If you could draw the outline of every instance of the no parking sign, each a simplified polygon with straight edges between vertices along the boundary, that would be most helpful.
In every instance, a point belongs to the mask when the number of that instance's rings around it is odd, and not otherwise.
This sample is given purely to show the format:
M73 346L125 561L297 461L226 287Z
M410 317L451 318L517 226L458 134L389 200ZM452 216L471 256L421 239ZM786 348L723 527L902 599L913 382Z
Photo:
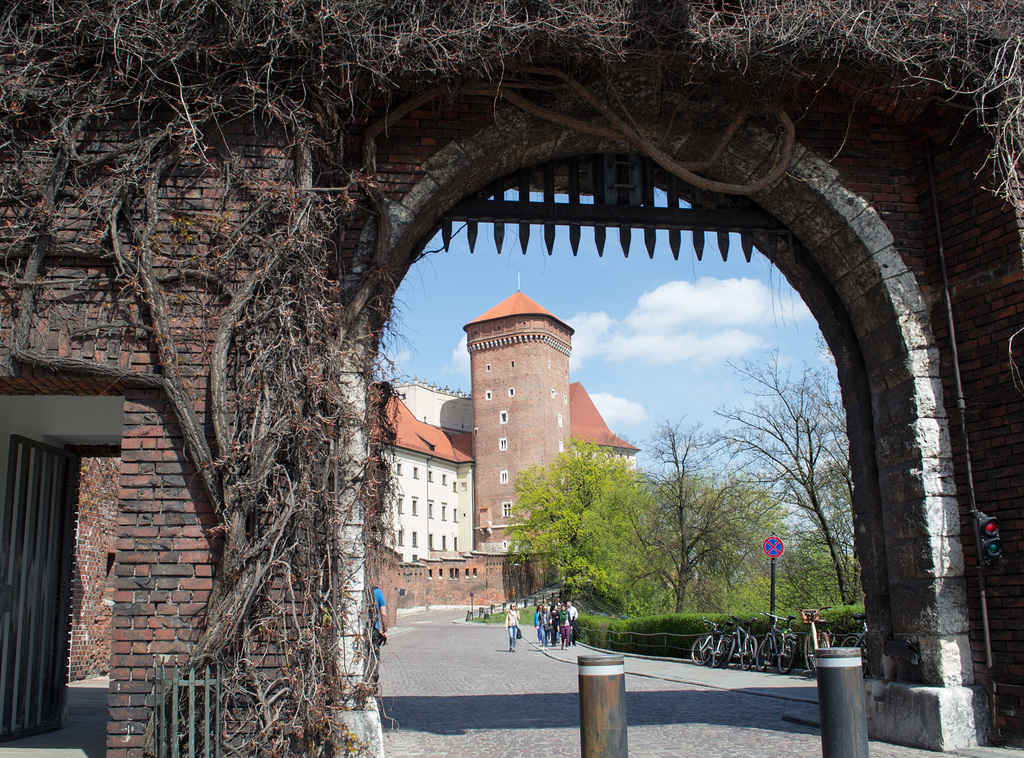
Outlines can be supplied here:
M770 558L779 558L784 552L784 544L782 540L776 536L772 535L764 540L763 545L763 552Z

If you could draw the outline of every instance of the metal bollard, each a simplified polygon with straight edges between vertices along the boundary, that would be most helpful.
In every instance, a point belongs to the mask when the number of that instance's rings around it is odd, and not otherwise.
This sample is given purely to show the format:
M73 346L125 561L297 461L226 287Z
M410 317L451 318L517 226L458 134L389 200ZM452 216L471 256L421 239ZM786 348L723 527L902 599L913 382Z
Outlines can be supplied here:
M865 697L861 666L861 654L859 648L823 648L816 651L815 659L823 758L868 758L869 754L867 730Z
M578 665L581 745L581 758L627 758L627 725L625 695L624 656L578 656Z

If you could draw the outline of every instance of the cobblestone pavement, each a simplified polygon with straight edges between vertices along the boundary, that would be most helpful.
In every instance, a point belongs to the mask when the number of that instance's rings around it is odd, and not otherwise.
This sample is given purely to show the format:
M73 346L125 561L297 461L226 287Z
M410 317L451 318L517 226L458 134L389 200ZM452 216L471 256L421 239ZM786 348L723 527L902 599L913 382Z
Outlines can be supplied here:
M457 612L448 611L406 616L394 630L384 651L381 677L385 740L389 758L575 758L580 756L577 664L549 658L528 641L533 629L526 626L516 654L509 653L504 627L451 623ZM629 755L638 758L694 758L821 756L819 730L783 720L783 715L817 720L817 706L812 704L626 674ZM933 758L931 752L871 742L872 758Z

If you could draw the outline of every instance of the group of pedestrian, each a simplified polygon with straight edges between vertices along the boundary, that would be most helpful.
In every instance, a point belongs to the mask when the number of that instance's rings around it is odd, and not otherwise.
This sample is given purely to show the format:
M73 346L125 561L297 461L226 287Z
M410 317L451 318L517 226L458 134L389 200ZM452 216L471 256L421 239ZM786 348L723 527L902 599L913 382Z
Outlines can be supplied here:
M575 645L579 634L578 611L571 600L567 603L557 603L549 607L538 605L535 614L534 623L538 639L543 648L552 647L559 645L564 649L571 645Z
M578 610L571 601L564 603L557 603L549 607L539 604L536 609L534 621L538 641L544 648L561 645L561 650L576 644L579 632ZM506 611L505 627L509 638L509 652L515 652L517 640L522 638L520 627L520 615L517 604L513 601Z

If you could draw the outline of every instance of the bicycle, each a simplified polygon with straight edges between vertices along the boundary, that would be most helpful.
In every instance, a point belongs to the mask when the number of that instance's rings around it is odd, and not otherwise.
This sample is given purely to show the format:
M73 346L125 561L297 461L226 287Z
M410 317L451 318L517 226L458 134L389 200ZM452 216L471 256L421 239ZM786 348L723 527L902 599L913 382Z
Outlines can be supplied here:
M725 667L731 659L732 653L732 646L734 643L734 622L730 619L721 624L718 637L714 641L711 658L708 665L715 668Z
M797 646L797 635L789 629L789 625L796 617L791 615L784 618L768 613L762 612L762 614L768 616L770 620L768 632L758 647L755 664L758 671L765 672L771 667L773 661L779 670L780 674L786 674L791 670L795 662ZM782 622L786 625L786 629L780 629L778 622Z
M727 643L715 648L716 656L712 666L724 668L735 658L743 670L749 670L754 664L756 657L757 645L755 636L750 632L750 628L757 619L753 618L746 620L733 616L731 623L733 630L726 638Z
M859 647L861 652L862 672L864 677L869 677L866 641L867 630L866 613L853 614L853 619L862 623L862 631L850 634L843 637L838 641L838 646L848 648Z
M817 649L831 646L831 637L828 631L823 628L819 630L817 625L823 622L820 613L830 608L820 609L802 609L798 611L802 622L810 626L810 631L805 639L804 648L805 663L808 671L812 673L815 669L814 653Z
M690 652L693 663L700 665L710 665L716 644L723 632L723 626L717 623L709 621L706 618L702 618L703 622L710 628L708 633L695 639Z

